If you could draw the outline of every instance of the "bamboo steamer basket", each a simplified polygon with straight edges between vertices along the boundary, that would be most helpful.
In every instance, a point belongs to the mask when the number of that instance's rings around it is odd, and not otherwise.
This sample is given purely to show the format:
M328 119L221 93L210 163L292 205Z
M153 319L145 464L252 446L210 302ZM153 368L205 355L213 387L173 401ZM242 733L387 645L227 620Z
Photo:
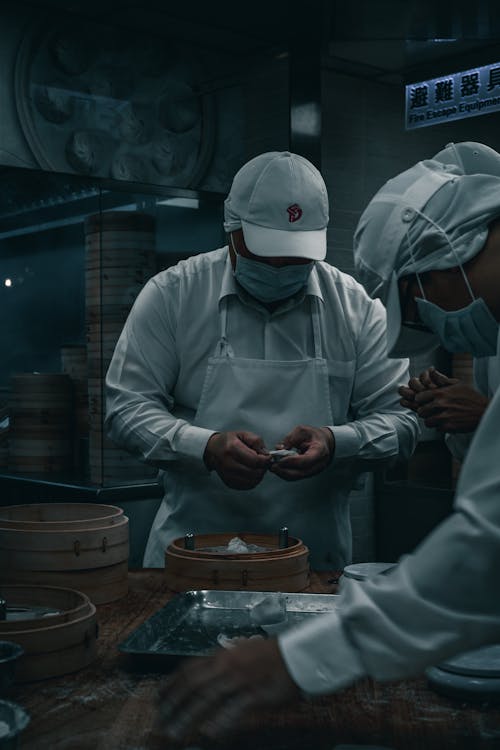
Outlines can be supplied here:
M61 373L23 373L11 376L11 392L9 400L10 427L9 432L9 468L25 473L59 473L67 471L71 468L73 459L72 433L73 401L73 390L71 380L68 375Z
M106 211L106 212L90 215L85 218L85 233L90 234L94 233L98 234L104 229L126 232L128 237L130 231L143 232L149 232L154 229L155 224L155 220L153 216L145 213L133 211Z
M287 548L279 548L277 535L244 533L234 533L196 535L196 546L194 550L184 548L184 538L174 540L168 547L165 553L165 576L168 587L174 591L181 591L203 589L296 592L302 591L308 587L310 574L309 561L309 550L299 538L290 537ZM269 548L269 551L252 553L223 553L209 552L198 548L225 546L235 535L247 543Z
M94 603L99 604L117 600L128 593L129 520L120 508L105 505L74 503L49 503L18 506L8 506L0 511L0 583L33 583L74 588L88 595Z
M19 620L0 620L0 639L17 643L25 650L16 670L16 682L24 682L58 676L80 670L92 662L97 657L97 631L96 608L85 594L71 589L35 586L2 585L2 594L7 602L8 609L14 607L19 608L44 607L55 610L55 614L46 614L42 617Z
M61 361L62 371L70 377L73 383L74 391L75 437L78 438L88 435L88 373L87 350L86 345L66 345L61 348Z
M104 378L122 329L133 303L146 282L156 271L155 238L155 217L140 212L120 211L110 211L86 217L85 225L86 265L85 272L86 294L86 339L88 358L89 431L89 460L90 478L92 482L106 485L112 483L142 480L156 474L155 470L140 462L129 454L106 441L103 422L105 409Z

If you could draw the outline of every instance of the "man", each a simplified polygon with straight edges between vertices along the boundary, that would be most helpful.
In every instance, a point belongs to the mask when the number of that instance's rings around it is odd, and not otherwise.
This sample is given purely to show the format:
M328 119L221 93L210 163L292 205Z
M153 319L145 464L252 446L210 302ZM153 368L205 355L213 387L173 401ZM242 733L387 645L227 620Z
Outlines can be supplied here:
M415 411L424 421L426 426L446 433L446 442L455 458L462 462L477 427L493 395L500 383L500 359L496 356L481 355L473 359L474 388L456 378L450 378L432 368L427 369L417 377L411 378L407 386L400 387L401 404ZM500 155L489 147L476 143L452 143L433 157L434 161L457 167L462 175L479 174L500 176ZM499 208L494 201L487 206L491 213L486 242L487 250L495 255L500 251L500 231ZM464 231L472 213L478 207L472 194L472 204L467 213L448 214L448 219ZM432 200L427 206L427 213L434 208ZM439 213L440 205L436 202L436 208ZM440 215L433 218L440 221Z
M500 616L497 583L500 573L500 394L498 390L480 423L461 472L453 514L427 537L414 553L403 558L395 568L368 581L345 580L337 611L262 643L251 642L209 659L186 663L167 685L162 701L161 721L169 737L181 738L195 725L208 736L219 736L236 727L248 710L295 701L301 690L311 694L331 693L365 675L381 680L404 678L461 651L499 640ZM500 177L486 174L463 174L458 167L431 160L419 163L386 184L372 200L360 220L355 238L355 261L359 273L370 292L378 294L387 305L387 341L392 352L427 350L439 339L451 350L459 346L478 354L492 355L498 340L500 313L500 256L487 241L495 201L500 208ZM465 212L470 220L458 229Z
M166 545L187 533L238 532L276 533L285 525L310 547L312 566L340 570L351 558L351 544L348 498L356 468L354 459L364 465L410 455L417 437L416 417L398 404L396 387L407 372L407 361L391 361L385 355L385 312L379 301L372 301L358 283L325 262L328 196L321 174L305 158L286 152L269 152L252 159L237 173L225 205L225 229L229 236L229 246L193 257L155 276L139 295L119 340L107 376L107 424L113 441L164 470L165 496L151 530L143 565L163 567ZM274 462L268 451L277 445L299 453Z

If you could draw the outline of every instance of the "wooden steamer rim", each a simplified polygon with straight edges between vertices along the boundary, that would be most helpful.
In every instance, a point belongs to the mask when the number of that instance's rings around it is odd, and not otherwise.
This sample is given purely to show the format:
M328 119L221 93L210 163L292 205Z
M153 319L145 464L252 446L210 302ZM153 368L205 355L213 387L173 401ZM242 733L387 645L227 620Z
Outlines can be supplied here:
M184 545L184 538L175 539L169 546L176 554L190 558L200 558L214 560L224 559L231 560L268 559L271 553L275 556L286 555L304 548L302 540L291 536L288 539L288 545L285 549L278 546L278 535L247 533L223 533L214 534L201 534L195 536L196 546L195 550L186 549ZM262 552L237 553L223 552L209 552L203 547L223 546L236 536L246 543L264 547L270 547L270 551Z
M8 506L0 511L0 584L31 584L69 588L84 592L94 604L107 603L121 598L128 593L129 523L121 508L115 506L89 503L41 503L28 505Z
M64 571L106 567L127 560L129 551L128 517L123 515L113 525L90 528L33 530L0 527L0 567L4 565L12 570L53 570Z
M71 613L71 619L53 624L51 616L47 617L40 627L28 627L24 620L25 629L9 629L12 623L8 621L0 621L0 637L4 640L11 640L21 645L25 652L18 665L16 672L16 682L24 682L58 676L79 670L92 662L97 656L97 629L96 609L85 594L69 589L49 587L11 586L2 586L2 591L7 600L16 603L16 595L22 597L37 588L37 601L48 606L57 606L63 596L73 596L75 602L79 600L83 611Z
M10 632L31 630L48 626L53 626L78 619L92 611L92 605L87 595L77 590L60 587L42 586L26 584L2 585L2 594L5 598L8 606L27 607L31 605L42 606L47 604L47 598L51 600L50 606L61 611L57 614L45 614L40 617L16 620L0 620L0 637L4 632L7 628Z
M308 562L309 550L299 538L290 537L288 548L278 548L276 535L236 533L197 535L196 542L201 546L221 546L237 535L246 542L273 547L269 552L257 553L213 553L197 550L184 549L184 539L174 540L168 547L165 553L165 578L170 589L177 591L205 588L210 589L280 591L294 593L308 588L310 571Z
M124 514L123 509L112 505L81 503L39 503L37 504L29 504L6 506L0 510L0 529L11 528L22 530L57 530L61 531L68 530L99 528L105 520L113 526Z
M36 584L52 587L66 587L70 586L86 595L93 604L104 604L116 601L127 595L128 591L128 560L110 566L91 569L62 571L16 570L15 575L16 584L22 585ZM7 580L10 582L14 576L10 574ZM0 587L3 587L1 573L0 575Z

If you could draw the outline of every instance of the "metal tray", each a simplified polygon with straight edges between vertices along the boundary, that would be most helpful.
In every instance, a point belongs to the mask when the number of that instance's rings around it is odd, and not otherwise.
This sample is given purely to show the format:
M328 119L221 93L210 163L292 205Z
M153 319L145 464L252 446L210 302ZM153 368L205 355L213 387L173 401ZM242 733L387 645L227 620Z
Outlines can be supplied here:
M125 640L117 646L121 652L131 657L138 657L149 667L167 667L181 658L189 656L205 656L214 652L219 646L217 638L222 632L226 637L261 635L267 638L268 634L251 620L250 613L252 607L264 598L284 597L287 616L286 628L293 627L319 615L331 612L336 606L339 595L327 594L282 594L275 592L196 590L179 594L160 610L143 623Z

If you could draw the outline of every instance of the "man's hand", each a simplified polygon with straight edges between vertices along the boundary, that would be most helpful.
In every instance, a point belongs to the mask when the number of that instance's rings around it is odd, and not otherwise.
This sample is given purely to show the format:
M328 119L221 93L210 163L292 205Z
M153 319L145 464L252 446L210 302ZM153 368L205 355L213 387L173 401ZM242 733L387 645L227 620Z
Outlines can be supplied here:
M250 432L242 431L216 433L209 438L203 457L208 470L215 470L224 483L230 488L242 490L252 489L260 483L271 463L271 459L266 449L262 438Z
M327 427L297 426L286 436L278 447L287 449L296 448L300 453L296 456L286 457L276 462L271 466L270 471L286 481L295 481L316 475L325 469L332 460L335 448L335 441L332 431Z
M220 650L212 657L190 659L170 678L160 694L158 722L158 732L165 735L168 739L180 742L198 733L213 739L219 738L237 729L248 713L256 709L278 706L294 702L300 698L300 691L286 670L276 639L248 641L230 650Z
M451 378L441 373L433 368L428 368L417 377L412 377L407 386L401 386L398 390L401 397L400 404L405 407L417 412L419 407L415 399L416 394L429 390L433 390L458 383L457 379Z
M404 406L413 410L423 419L426 426L442 432L455 433L466 433L475 431L489 403L489 399L474 389L457 379L449 378L436 370L430 369L425 371L417 378L411 378L407 387L401 386L398 391L402 397L400 403Z

